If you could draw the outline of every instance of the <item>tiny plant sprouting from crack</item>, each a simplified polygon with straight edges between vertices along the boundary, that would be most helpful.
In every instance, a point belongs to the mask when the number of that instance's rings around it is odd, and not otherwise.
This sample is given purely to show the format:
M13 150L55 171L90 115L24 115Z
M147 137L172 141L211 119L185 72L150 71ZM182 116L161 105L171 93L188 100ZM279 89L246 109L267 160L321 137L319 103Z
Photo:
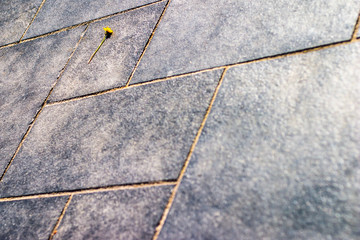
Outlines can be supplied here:
M113 32L113 30L109 27L105 27L104 30L105 31L103 40L102 41L98 47L95 51L91 56L88 62L88 64L89 64L95 55L103 44L107 38L110 38Z

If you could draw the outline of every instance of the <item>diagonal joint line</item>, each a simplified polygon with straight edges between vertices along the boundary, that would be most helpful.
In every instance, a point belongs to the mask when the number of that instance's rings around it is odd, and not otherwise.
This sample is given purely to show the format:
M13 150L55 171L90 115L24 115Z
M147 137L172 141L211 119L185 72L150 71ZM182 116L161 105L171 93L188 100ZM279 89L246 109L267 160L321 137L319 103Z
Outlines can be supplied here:
M168 1L163 10L151 34L144 47L142 52L133 69L129 77L125 86L129 86L131 80L136 70L139 65L139 64L147 49L154 35L156 30L162 19L165 14L166 11L171 1L172 0L168 0Z
M0 202L10 202L17 201L34 199L49 198L67 196L73 195L90 194L95 193L115 191L126 190L155 187L166 186L171 186L176 184L176 180L164 180L162 181L137 183L109 186L94 188L72 190L61 192L43 193L39 194L27 195L11 197L0 198Z
M42 0L42 1L32 20L31 20L29 24L20 38L18 43L20 43L24 37L30 27L35 20L35 19L43 6L46 1L47 0Z
M277 59L281 58L288 57L295 55L299 55L331 48L349 44L360 41L360 39L356 39L353 41L349 40L322 45L303 49L288 52L284 53L267 56L254 59L246 60L239 62L224 65L216 66L198 70L191 71L186 73L182 73L170 76L158 78L150 80L143 82L131 84L127 86L120 86L113 88L91 93L84 95L61 100L47 103L47 106L61 104L69 102L76 101L88 98L99 96L101 95L128 89L129 88L147 85L165 81L174 79L176 78L188 76L210 71L226 68L229 68L249 64Z
M356 22L354 28L352 35L351 41L355 41L357 37L357 34L359 30L360 24L360 11Z
M208 117L215 100L225 76L228 69L228 67L226 67L223 71L217 86L212 97L208 108L204 116L203 120L195 137L192 145L182 168L179 175L168 202L165 208L162 216L158 225L155 230L154 237L153 235L153 240L157 240L166 220L170 210L173 204L175 197L185 173L190 161L193 152L199 139Z
M52 240L54 236L57 232L57 228L58 228L65 214L67 209L71 202L73 195L70 195L60 215L50 235L48 239L51 240Z

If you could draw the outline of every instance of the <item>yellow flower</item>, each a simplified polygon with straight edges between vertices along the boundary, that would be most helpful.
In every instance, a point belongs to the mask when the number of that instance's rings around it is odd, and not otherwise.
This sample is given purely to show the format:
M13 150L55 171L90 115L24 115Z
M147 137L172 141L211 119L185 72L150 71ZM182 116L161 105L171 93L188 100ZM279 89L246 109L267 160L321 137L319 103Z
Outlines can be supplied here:
M110 27L104 27L106 28L102 28L104 29L106 38L108 38L112 35L113 31Z
M98 47L95 51L91 56L88 62L88 64L90 63L93 58L104 42L107 38L110 38L111 34L112 36L113 31L110 27L106 27L104 28L103 28L105 32L105 35L102 41Z

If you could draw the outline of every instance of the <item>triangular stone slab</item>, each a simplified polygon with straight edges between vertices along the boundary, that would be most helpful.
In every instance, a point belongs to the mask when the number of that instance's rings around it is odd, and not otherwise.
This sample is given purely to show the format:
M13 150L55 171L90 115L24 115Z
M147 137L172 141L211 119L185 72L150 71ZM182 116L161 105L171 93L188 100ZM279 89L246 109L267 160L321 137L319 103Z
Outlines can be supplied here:
M13 155L16 149L32 120L44 101L57 78L61 69L62 69L85 28L81 27L73 30L64 32L17 45L17 46L0 49L0 174L1 174Z
M66 197L58 197L54 198L49 198L26 200L6 202L0 202L0 239L8 240L19 239L17 240L26 239L36 239L43 240L48 239L63 209L68 198Z
M119 86L125 85L137 61L140 56L149 37L165 6L165 1L159 3L128 12L102 21L91 24L72 59L51 96L50 100L55 101L70 98L95 92ZM106 25L112 28L114 32L112 36L106 40L89 65L88 63L89 58L96 49L104 36L104 31L103 29Z
M58 229L54 239L125 239L129 240L134 239L151 239L157 225L171 193L172 186L165 186L163 187L158 187L110 192L74 196Z

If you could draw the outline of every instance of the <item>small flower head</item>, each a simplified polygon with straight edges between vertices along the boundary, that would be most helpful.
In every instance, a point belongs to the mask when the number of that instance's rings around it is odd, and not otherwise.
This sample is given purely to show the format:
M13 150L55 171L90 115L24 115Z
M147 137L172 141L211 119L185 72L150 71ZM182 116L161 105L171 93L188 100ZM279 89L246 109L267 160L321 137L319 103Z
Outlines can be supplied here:
M107 27L103 28L105 32L105 37L108 38L112 35L113 31L110 27Z

